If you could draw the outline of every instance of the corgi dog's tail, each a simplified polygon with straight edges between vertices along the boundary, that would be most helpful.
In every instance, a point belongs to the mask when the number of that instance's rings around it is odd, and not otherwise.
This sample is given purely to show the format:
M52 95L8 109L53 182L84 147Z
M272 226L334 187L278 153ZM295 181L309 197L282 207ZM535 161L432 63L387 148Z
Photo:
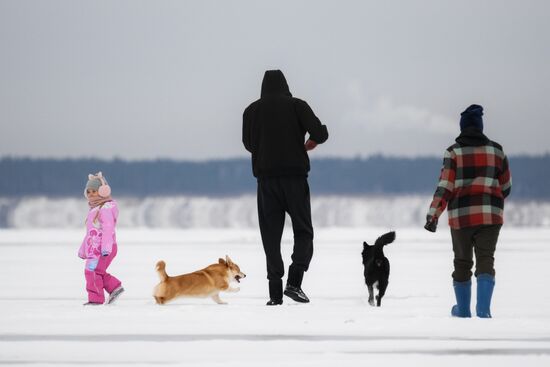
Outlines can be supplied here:
M380 247L384 246L391 243L395 240L396 236L395 231L391 231L381 236L376 240L375 245L375 246Z
M161 260L162 261L158 261L156 265L156 270L159 276L161 282L163 282L167 280L168 278L168 276L165 270L165 266L166 266L165 262Z

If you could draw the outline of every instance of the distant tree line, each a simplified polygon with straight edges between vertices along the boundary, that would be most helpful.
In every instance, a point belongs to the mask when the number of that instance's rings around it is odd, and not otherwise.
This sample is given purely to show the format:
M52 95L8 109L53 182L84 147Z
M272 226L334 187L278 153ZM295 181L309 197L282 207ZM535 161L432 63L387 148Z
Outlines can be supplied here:
M36 196L40 195L57 197L82 195L88 173L103 171L117 196L148 196L195 195L226 196L256 192L256 182L251 172L250 159L213 160L201 162L166 160L140 161L85 159L36 159L7 157L0 159L0 197ZM346 159L328 158L312 160L312 171L310 175L310 185L316 194L405 194L430 193L435 189L442 161L438 158L395 158L375 156L367 158ZM510 161L513 178L513 197L519 199L550 199L550 154L540 156L511 156Z

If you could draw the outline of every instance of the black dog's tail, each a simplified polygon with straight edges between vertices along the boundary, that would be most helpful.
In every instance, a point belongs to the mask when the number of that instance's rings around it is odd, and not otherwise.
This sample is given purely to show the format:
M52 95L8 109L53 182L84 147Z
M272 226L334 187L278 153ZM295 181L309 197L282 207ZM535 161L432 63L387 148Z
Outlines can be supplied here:
M376 240L375 245L377 247L382 247L393 242L395 240L396 236L395 231L391 231L381 236Z

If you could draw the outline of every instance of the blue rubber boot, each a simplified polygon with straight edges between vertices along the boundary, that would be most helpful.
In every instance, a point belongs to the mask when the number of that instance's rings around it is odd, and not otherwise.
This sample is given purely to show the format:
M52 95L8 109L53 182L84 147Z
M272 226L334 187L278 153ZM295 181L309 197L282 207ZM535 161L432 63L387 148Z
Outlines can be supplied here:
M453 285L457 304L452 307L451 313L453 317L470 318L471 316L470 306L471 298L471 280L467 280L469 281L461 282L453 281Z
M477 275L477 300L476 311L477 317L482 318L492 318L490 308L492 295L495 283L495 277L487 273Z

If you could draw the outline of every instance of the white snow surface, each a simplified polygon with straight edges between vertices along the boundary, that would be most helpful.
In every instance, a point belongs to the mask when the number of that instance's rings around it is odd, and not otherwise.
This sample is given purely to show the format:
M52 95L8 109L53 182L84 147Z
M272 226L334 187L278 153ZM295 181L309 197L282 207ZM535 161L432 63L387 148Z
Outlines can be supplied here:
M454 298L452 287L452 255L449 230L440 230L435 235L419 229L396 229L398 239L384 249L391 263L390 285L380 308L368 306L361 259L362 241L372 242L389 228L320 228L316 232L314 257L302 287L312 301L308 304L298 304L287 298L281 307L265 307L268 297L264 255L258 229L193 229L183 230L122 228L118 231L119 253L108 271L122 280L126 291L113 306L83 307L86 297L83 272L84 263L76 255L84 230L60 229L0 229L0 365L80 366L85 365L115 366L126 365L146 366L165 365L205 366L488 366L550 366L550 295L547 282L550 277L550 230L538 228L503 228L496 253L496 286L492 304L493 319L456 319L449 315ZM166 260L168 274L174 275L194 271L213 263L228 254L248 276L240 283L241 292L220 295L229 305L217 305L210 299L180 299L162 307L154 303L151 290L159 280L153 268L157 260ZM291 228L286 228L282 245L285 262L289 265L293 242ZM475 311L475 286L472 307Z

